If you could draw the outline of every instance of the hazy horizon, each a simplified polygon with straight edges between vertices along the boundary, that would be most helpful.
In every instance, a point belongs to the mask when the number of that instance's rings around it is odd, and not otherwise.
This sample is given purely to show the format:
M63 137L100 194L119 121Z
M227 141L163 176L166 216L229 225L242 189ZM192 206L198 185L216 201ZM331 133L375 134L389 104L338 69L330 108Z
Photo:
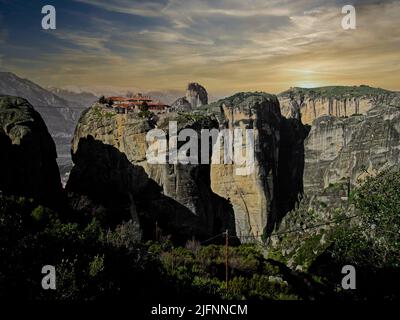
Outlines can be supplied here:
M10 71L45 87L52 86L62 88L116 88L120 90L139 90L148 91L185 90L187 82L199 82L215 95L226 95L239 91L260 91L279 93L291 87L317 87L335 85L359 85L363 84L395 91L400 91L398 76L400 69L399 55L400 43L400 1L352 1L356 9L357 27L354 31L341 28L342 8L348 1L301 0L297 1L222 0L218 1L171 0L131 1L122 0L98 1L92 0L52 1L57 11L57 30L45 30L41 29L41 7L48 3L41 1L29 2L0 0L0 70Z
M100 86L84 86L86 85L78 86L74 85L56 86L49 86L43 85L39 83L33 82L36 84L47 90L52 89L60 89L72 92L73 93L90 93L98 96L105 95L121 95L123 96L129 92L138 93L152 93L157 92L166 94L168 93L180 95L184 94L186 86L181 89L162 89L158 90L138 88L126 87ZM291 86L281 91L277 92L268 92L264 90L262 91L264 92L277 95L282 93L292 88L308 89L319 88L335 87L342 86L346 87L355 86L360 86L364 85L371 86L364 82L363 84L353 85L334 85L306 87ZM240 92L246 92L242 90L223 93L213 92L209 92L209 97L210 101L216 100ZM0 72L9 72L24 80L33 81L27 78L21 77L11 71L0 70ZM385 88L381 88L389 91L400 92L399 90L392 90ZM258 90L249 90L249 92L254 92Z

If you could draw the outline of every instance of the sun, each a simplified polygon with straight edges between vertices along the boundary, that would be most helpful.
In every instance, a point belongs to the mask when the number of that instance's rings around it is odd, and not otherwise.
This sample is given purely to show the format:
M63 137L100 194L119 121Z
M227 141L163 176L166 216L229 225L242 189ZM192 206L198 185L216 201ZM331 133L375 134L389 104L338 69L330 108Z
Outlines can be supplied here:
M312 88L319 87L322 85L316 81L298 81L300 82L296 82L295 85L296 87L307 88Z
M313 69L305 68L306 69L300 68L302 69L290 69L290 70L293 74L294 85L297 87L308 88L313 88L322 86L321 82L319 78L319 72L314 71Z

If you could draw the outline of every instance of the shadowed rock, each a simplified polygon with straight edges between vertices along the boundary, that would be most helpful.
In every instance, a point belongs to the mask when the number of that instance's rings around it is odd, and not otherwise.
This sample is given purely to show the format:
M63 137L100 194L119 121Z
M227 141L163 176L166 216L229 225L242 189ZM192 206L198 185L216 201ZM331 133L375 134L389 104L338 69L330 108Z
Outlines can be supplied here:
M166 229L182 238L194 235L202 238L215 235L228 229L233 235L237 234L243 241L261 241L263 235L268 236L286 213L293 208L303 191L302 178L304 163L304 153L303 142L307 134L306 128L296 119L286 119L281 116L279 103L276 96L263 93L240 93L233 96L199 108L192 112L168 113L160 116L156 124L132 114L116 114L109 109L96 104L84 113L78 124L72 145L76 168L72 172L68 189L76 194L88 195L88 191L82 190L80 185L85 185L90 180L97 195L91 196L103 200L113 194L103 190L125 190L132 196L128 203L133 202L138 220L144 230L144 234L151 238L154 234L156 221L161 221ZM202 129L255 129L255 170L246 176L238 176L234 171L241 166L234 164L156 164L148 164L146 157L147 143L145 134L155 126L168 132L170 121L177 121L178 131L190 127L198 132ZM105 145L96 151L84 152L79 150L90 135L94 138L91 144L100 142ZM142 167L148 177L137 177L127 181L137 166ZM136 194L134 188L135 180L139 184L148 179L148 186ZM109 153L110 146L118 159L123 158L124 167L119 167L121 163L113 158L100 155ZM97 189L96 179L103 181L102 171L108 177L105 181L107 186ZM86 176L78 173L83 168L91 173ZM112 188L114 178L123 184ZM210 149L217 147L210 143ZM169 214L162 214L167 210Z
M146 162L146 134L152 127L146 119L139 118L134 114L117 114L109 115L109 110L94 106L83 115L78 125L73 143L73 158L75 166L71 173L67 188L74 208L81 211L86 215L93 211L93 214L107 215L106 220L115 223L132 218L134 221L138 221L142 230L144 239L154 239L156 223L164 235L171 235L177 242L193 238L206 239L229 229L232 235L236 234L233 211L229 201L213 193L210 187L210 165L150 164ZM163 122L168 124L169 120L179 120L179 130L186 128L200 129L204 126L211 126L213 122L206 118L202 120L169 113L168 117L159 121L158 127L163 128Z
M57 155L55 145L42 118L26 100L21 98L8 96L0 96L0 190L5 193L26 196L35 198L44 203L56 203L62 192L60 177L56 161Z

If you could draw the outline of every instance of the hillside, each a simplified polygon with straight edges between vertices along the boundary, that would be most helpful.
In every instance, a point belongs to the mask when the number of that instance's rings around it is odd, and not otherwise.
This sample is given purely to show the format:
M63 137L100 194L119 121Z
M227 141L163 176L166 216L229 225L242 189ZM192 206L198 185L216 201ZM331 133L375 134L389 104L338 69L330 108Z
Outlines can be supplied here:
M54 87L48 87L47 90L53 93L59 97L69 102L69 103L73 103L76 107L85 108L86 108L94 103L98 98L97 96L91 93L87 92L76 92L64 89L62 89Z

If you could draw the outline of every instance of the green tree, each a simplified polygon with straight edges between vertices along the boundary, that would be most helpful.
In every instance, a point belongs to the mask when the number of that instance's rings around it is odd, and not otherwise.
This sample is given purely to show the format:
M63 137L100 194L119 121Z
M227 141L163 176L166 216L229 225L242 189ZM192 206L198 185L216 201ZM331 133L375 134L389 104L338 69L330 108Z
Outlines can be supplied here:
M364 236L372 246L371 248L381 264L395 265L400 267L400 170L389 170L380 173L375 177L368 177L364 184L357 190L353 196L353 201L356 207L360 212L363 234Z
M146 101L143 101L139 107L139 110L143 112L145 112L149 110L149 107Z

